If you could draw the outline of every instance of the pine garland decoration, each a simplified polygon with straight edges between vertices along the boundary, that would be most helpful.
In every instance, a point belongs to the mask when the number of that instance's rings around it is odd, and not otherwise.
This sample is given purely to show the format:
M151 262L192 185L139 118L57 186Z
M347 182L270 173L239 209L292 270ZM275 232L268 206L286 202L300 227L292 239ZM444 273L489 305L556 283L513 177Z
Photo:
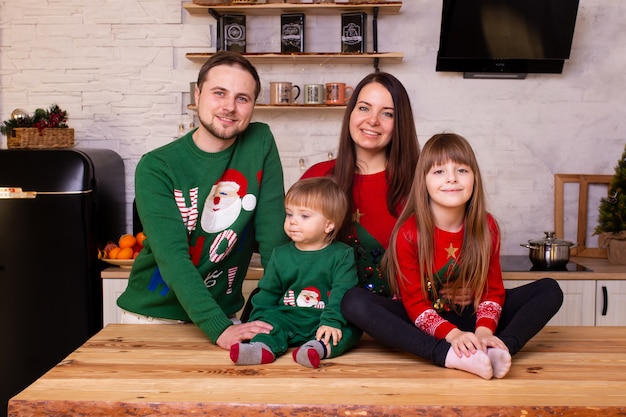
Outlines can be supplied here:
M12 118L4 121L2 125L0 125L0 133L8 137L14 128L30 128L37 127L41 136L44 128L68 128L67 121L67 112L61 109L57 104L53 104L47 109L37 108L32 116L26 116L19 118Z
M604 233L618 233L622 231L626 231L626 147L615 169L615 173L611 181L609 188L608 196L601 199L599 208L598 225L595 229L594 234L598 235Z

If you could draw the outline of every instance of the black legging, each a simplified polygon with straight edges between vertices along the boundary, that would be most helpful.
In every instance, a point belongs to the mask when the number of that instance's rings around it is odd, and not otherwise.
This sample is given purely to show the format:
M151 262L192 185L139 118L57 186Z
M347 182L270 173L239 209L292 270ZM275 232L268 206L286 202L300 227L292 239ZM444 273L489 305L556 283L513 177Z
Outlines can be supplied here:
M344 296L341 306L344 317L376 340L390 347L409 352L429 360L438 365L444 367L446 356L451 346L445 339L438 340L418 329L410 320L401 301L388 298L374 294L362 288L350 289ZM496 334L507 346L511 355L517 354L530 339L536 335L559 310L563 301L563 294L557 282L550 278L544 278L516 288L506 290L506 297ZM472 308L466 308L461 315L453 312L442 314L442 317L451 322L464 331L474 331L476 317Z

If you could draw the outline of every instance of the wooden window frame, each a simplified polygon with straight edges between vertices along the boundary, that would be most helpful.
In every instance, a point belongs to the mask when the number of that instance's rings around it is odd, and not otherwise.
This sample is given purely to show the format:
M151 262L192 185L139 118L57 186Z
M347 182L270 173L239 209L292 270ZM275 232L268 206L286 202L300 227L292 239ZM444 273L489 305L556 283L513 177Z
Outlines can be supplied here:
M565 174L555 174L555 233L556 237L562 239L564 235L564 193L565 183L579 183L578 207L577 230L577 246L572 248L570 252L571 256L599 258L607 258L607 252L606 248L596 248L586 247L588 206L589 186L593 184L607 184L607 197L610 184L613 177L612 175Z

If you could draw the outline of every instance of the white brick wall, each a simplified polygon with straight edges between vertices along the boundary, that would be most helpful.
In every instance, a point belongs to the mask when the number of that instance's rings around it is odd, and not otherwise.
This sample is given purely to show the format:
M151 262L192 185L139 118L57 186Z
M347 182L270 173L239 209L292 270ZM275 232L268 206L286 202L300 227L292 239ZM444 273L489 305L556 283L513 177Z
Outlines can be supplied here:
M392 73L404 82L411 96L421 142L441 130L455 131L467 137L476 149L490 197L492 211L502 222L504 234L503 254L527 254L519 244L543 236L543 230L553 230L553 174L560 173L611 174L626 142L626 25L626 1L581 0L571 57L562 75L529 75L526 80L464 80L460 75L434 72L438 42L441 1L437 0L405 0L399 16L379 16L379 51L403 51L405 58L400 64L381 64L381 69ZM182 9L180 0L0 0L0 116L6 120L14 108L33 109L56 103L68 111L70 125L76 129L77 147L102 147L116 150L126 161L128 202L133 198L133 174L137 160L142 154L175 138L181 120L188 124L189 81L195 81L199 65L184 58L185 52L214 50L211 38L213 19L190 15ZM301 174L298 161L303 158L307 167L335 150L342 112L257 112L255 117L272 125L285 168L286 187ZM373 67L353 65L340 66L258 65L264 85L277 80L289 80L296 83L342 81L354 85ZM307 51L338 51L339 16L307 16ZM278 51L278 17L248 17L248 47L251 52ZM575 240L575 197L568 197L567 239ZM593 224L597 210L590 208L590 220ZM590 199L594 204L600 191ZM594 237L587 246L596 246ZM0 146L7 147L4 136Z

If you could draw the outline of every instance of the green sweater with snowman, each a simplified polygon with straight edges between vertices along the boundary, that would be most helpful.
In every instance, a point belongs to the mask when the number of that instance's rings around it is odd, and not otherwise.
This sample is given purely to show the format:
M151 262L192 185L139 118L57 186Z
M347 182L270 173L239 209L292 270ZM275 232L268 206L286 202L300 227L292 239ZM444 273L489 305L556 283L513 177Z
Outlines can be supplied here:
M194 322L214 344L223 331L232 324L230 319L243 305L242 286L253 250L258 246L262 264L266 264L274 248L288 241L283 229L284 217L284 187L282 167L274 139L268 126L262 123L251 123L228 149L214 153L203 152L194 144L191 131L175 141L144 155L138 163L135 174L135 195L138 211L147 239L132 268L127 288L116 302L122 309L145 316Z

